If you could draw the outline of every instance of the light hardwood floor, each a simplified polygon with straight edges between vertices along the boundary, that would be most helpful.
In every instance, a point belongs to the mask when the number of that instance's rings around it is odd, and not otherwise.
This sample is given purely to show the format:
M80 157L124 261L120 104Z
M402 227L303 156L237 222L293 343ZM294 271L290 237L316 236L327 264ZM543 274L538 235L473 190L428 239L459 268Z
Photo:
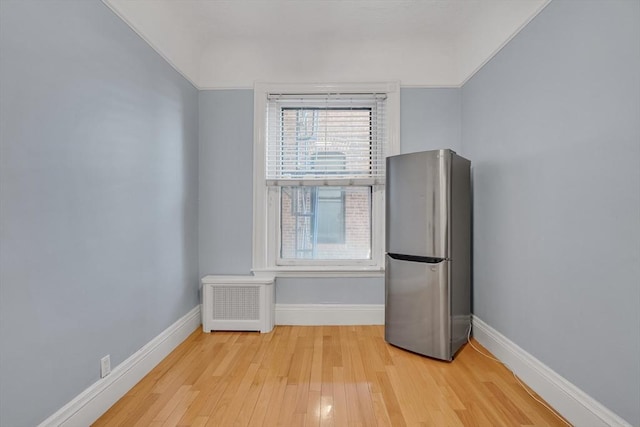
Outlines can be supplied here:
M246 332L214 332L209 335L197 330L96 422L95 426L356 426L472 426L567 425L530 396L505 367L479 354L467 344L452 363L437 361L401 350L385 343L383 326L279 326L269 334ZM474 341L479 350L487 351Z

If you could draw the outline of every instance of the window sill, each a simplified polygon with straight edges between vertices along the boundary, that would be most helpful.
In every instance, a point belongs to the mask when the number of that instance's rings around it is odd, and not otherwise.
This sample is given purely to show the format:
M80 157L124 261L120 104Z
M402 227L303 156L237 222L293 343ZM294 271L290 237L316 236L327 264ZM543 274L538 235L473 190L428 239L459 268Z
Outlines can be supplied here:
M354 277L365 278L369 277L374 278L380 278L384 277L384 269L380 267L334 267L330 266L316 267L305 267L283 266L260 269L253 269L252 272L257 276L266 275L278 277L322 278L343 277L347 278Z

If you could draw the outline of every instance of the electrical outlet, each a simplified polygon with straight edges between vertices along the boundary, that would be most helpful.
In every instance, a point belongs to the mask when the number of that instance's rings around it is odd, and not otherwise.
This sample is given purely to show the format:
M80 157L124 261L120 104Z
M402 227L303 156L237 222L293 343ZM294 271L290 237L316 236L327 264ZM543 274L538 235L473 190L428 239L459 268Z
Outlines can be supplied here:
M107 376L111 371L110 362L110 355L107 355L101 359L101 378L103 378Z

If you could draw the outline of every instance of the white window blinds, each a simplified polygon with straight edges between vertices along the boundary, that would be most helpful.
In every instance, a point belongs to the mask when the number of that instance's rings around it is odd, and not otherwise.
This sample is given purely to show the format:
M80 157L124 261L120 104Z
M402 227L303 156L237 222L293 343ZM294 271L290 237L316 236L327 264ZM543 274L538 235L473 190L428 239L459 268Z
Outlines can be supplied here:
M266 181L268 185L290 186L297 185L371 185L384 183L385 156L387 136L385 106L386 94L269 94L267 99L266 160Z

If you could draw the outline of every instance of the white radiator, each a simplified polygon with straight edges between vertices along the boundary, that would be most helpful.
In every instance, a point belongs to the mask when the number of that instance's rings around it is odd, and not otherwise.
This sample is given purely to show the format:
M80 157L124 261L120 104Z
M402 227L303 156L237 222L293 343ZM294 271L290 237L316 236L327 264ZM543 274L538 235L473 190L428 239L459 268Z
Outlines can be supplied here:
M203 292L202 321L204 333L216 330L235 330L269 332L274 328L275 308L275 293L274 278L270 277L242 276L210 276L202 278Z

